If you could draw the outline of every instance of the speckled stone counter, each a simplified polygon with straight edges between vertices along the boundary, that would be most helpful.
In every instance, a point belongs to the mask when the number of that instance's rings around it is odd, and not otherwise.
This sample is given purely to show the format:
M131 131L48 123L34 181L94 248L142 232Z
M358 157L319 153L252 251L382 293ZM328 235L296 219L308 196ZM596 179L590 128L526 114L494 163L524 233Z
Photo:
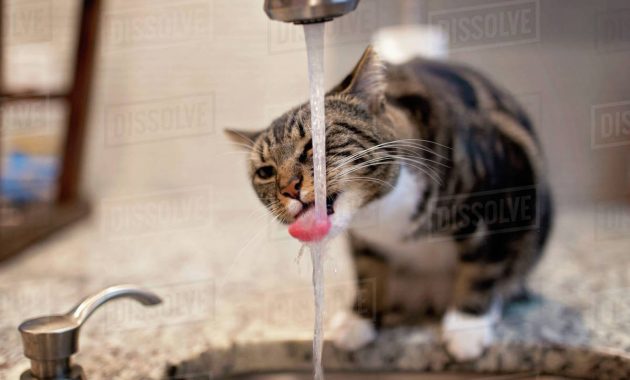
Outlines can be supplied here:
M613 222L605 219L609 209L562 212L546 256L531 279L531 285L538 295L533 302L511 306L499 326L497 342L479 359L469 363L455 363L439 344L437 324L430 321L417 326L384 331L375 343L356 353L346 353L326 344L324 362L328 370L384 370L510 372L521 371L600 379L626 379L630 378L630 251L630 224ZM255 288L264 284L260 281L247 290L248 297L238 297L225 293L213 307L218 311L206 317L205 310L191 310L181 323L162 324L123 313L113 306L93 316L82 332L80 353L75 357L92 379L160 379L168 375L181 378L213 378L226 375L267 370L310 370L310 343L308 330L293 333L255 313L247 306L255 304L260 297ZM86 258L86 251L92 251L96 226L86 223L33 250L26 255L0 268L0 379L16 379L29 363L22 355L17 326L21 320L45 313L66 311L82 297L116 281L117 277L92 256ZM194 268L182 268L182 252L176 259L162 258L152 266L138 268L137 276L121 275L119 280L151 285L156 277L170 272L172 277L189 278ZM201 280L196 284L211 292L214 285ZM146 240L141 250L159 249ZM623 211L627 222L629 213Z

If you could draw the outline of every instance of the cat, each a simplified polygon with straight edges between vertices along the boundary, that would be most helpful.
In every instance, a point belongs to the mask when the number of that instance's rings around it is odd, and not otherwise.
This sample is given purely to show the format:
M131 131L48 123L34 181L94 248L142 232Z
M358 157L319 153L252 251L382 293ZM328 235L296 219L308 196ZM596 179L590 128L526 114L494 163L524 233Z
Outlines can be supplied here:
M356 350L373 341L381 328L412 322L428 313L442 315L442 339L448 352L458 361L478 358L494 340L494 326L500 319L502 307L506 302L527 296L526 277L539 260L551 228L552 200L540 144L528 116L512 96L477 71L464 65L419 58L397 65L384 63L372 48L368 47L350 74L325 95L326 122L327 208L332 225L330 238L346 232L349 238L358 284L356 301L352 311L333 318L333 343L342 349ZM255 132L226 130L228 137L249 150L249 177L260 200L281 223L292 223L314 204L312 150L309 103L292 108L264 130Z

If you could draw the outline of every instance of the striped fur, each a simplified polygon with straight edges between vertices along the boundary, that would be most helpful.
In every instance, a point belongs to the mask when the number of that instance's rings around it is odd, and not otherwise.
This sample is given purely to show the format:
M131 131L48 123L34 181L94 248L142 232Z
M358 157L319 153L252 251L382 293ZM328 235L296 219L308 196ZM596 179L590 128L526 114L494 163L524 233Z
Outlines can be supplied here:
M373 319L376 327L407 320L417 312L453 310L473 316L487 315L496 300L524 296L526 275L538 260L551 227L551 199L539 143L527 115L512 96L469 67L417 58L403 65L383 65L369 47L351 74L326 95L326 117L327 179L335 233L349 231L360 288L355 310L359 314ZM259 198L282 223L293 222L297 210L313 202L312 161L310 146L310 113L308 104L302 104L276 119L268 129L254 134L232 131L227 134L251 149L249 174ZM412 295L421 292L420 278L431 273L430 262L440 262L441 249L429 253L425 242L448 239L454 248L453 265L438 274L448 280L448 299L439 305L411 305L392 300L393 279L408 278L403 290ZM385 219L374 218L370 226L356 226L356 219L366 220L365 211L386 204ZM413 264L413 252L417 252L418 271Z

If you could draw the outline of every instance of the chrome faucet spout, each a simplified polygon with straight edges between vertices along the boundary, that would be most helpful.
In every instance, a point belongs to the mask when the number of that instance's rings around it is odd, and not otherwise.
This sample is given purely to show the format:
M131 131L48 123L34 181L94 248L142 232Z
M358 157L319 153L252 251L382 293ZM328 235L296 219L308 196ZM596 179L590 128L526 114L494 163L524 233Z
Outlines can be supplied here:
M352 11L357 7L359 0L265 0L264 9L269 18L274 20L299 24L316 23L329 21L337 17L342 16Z

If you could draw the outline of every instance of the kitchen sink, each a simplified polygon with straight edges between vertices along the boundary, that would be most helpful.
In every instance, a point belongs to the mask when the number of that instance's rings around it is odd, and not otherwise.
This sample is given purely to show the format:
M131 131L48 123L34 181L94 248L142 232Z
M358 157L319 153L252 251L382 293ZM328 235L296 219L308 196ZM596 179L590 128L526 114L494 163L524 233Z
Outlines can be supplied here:
M570 379L565 377L538 375L534 373L503 374L499 375L486 374L460 373L455 372L449 373L420 373L374 372L326 372L326 380L534 380L553 380ZM303 372L289 373L282 373L253 374L230 377L227 379L252 380L312 380L312 374Z

